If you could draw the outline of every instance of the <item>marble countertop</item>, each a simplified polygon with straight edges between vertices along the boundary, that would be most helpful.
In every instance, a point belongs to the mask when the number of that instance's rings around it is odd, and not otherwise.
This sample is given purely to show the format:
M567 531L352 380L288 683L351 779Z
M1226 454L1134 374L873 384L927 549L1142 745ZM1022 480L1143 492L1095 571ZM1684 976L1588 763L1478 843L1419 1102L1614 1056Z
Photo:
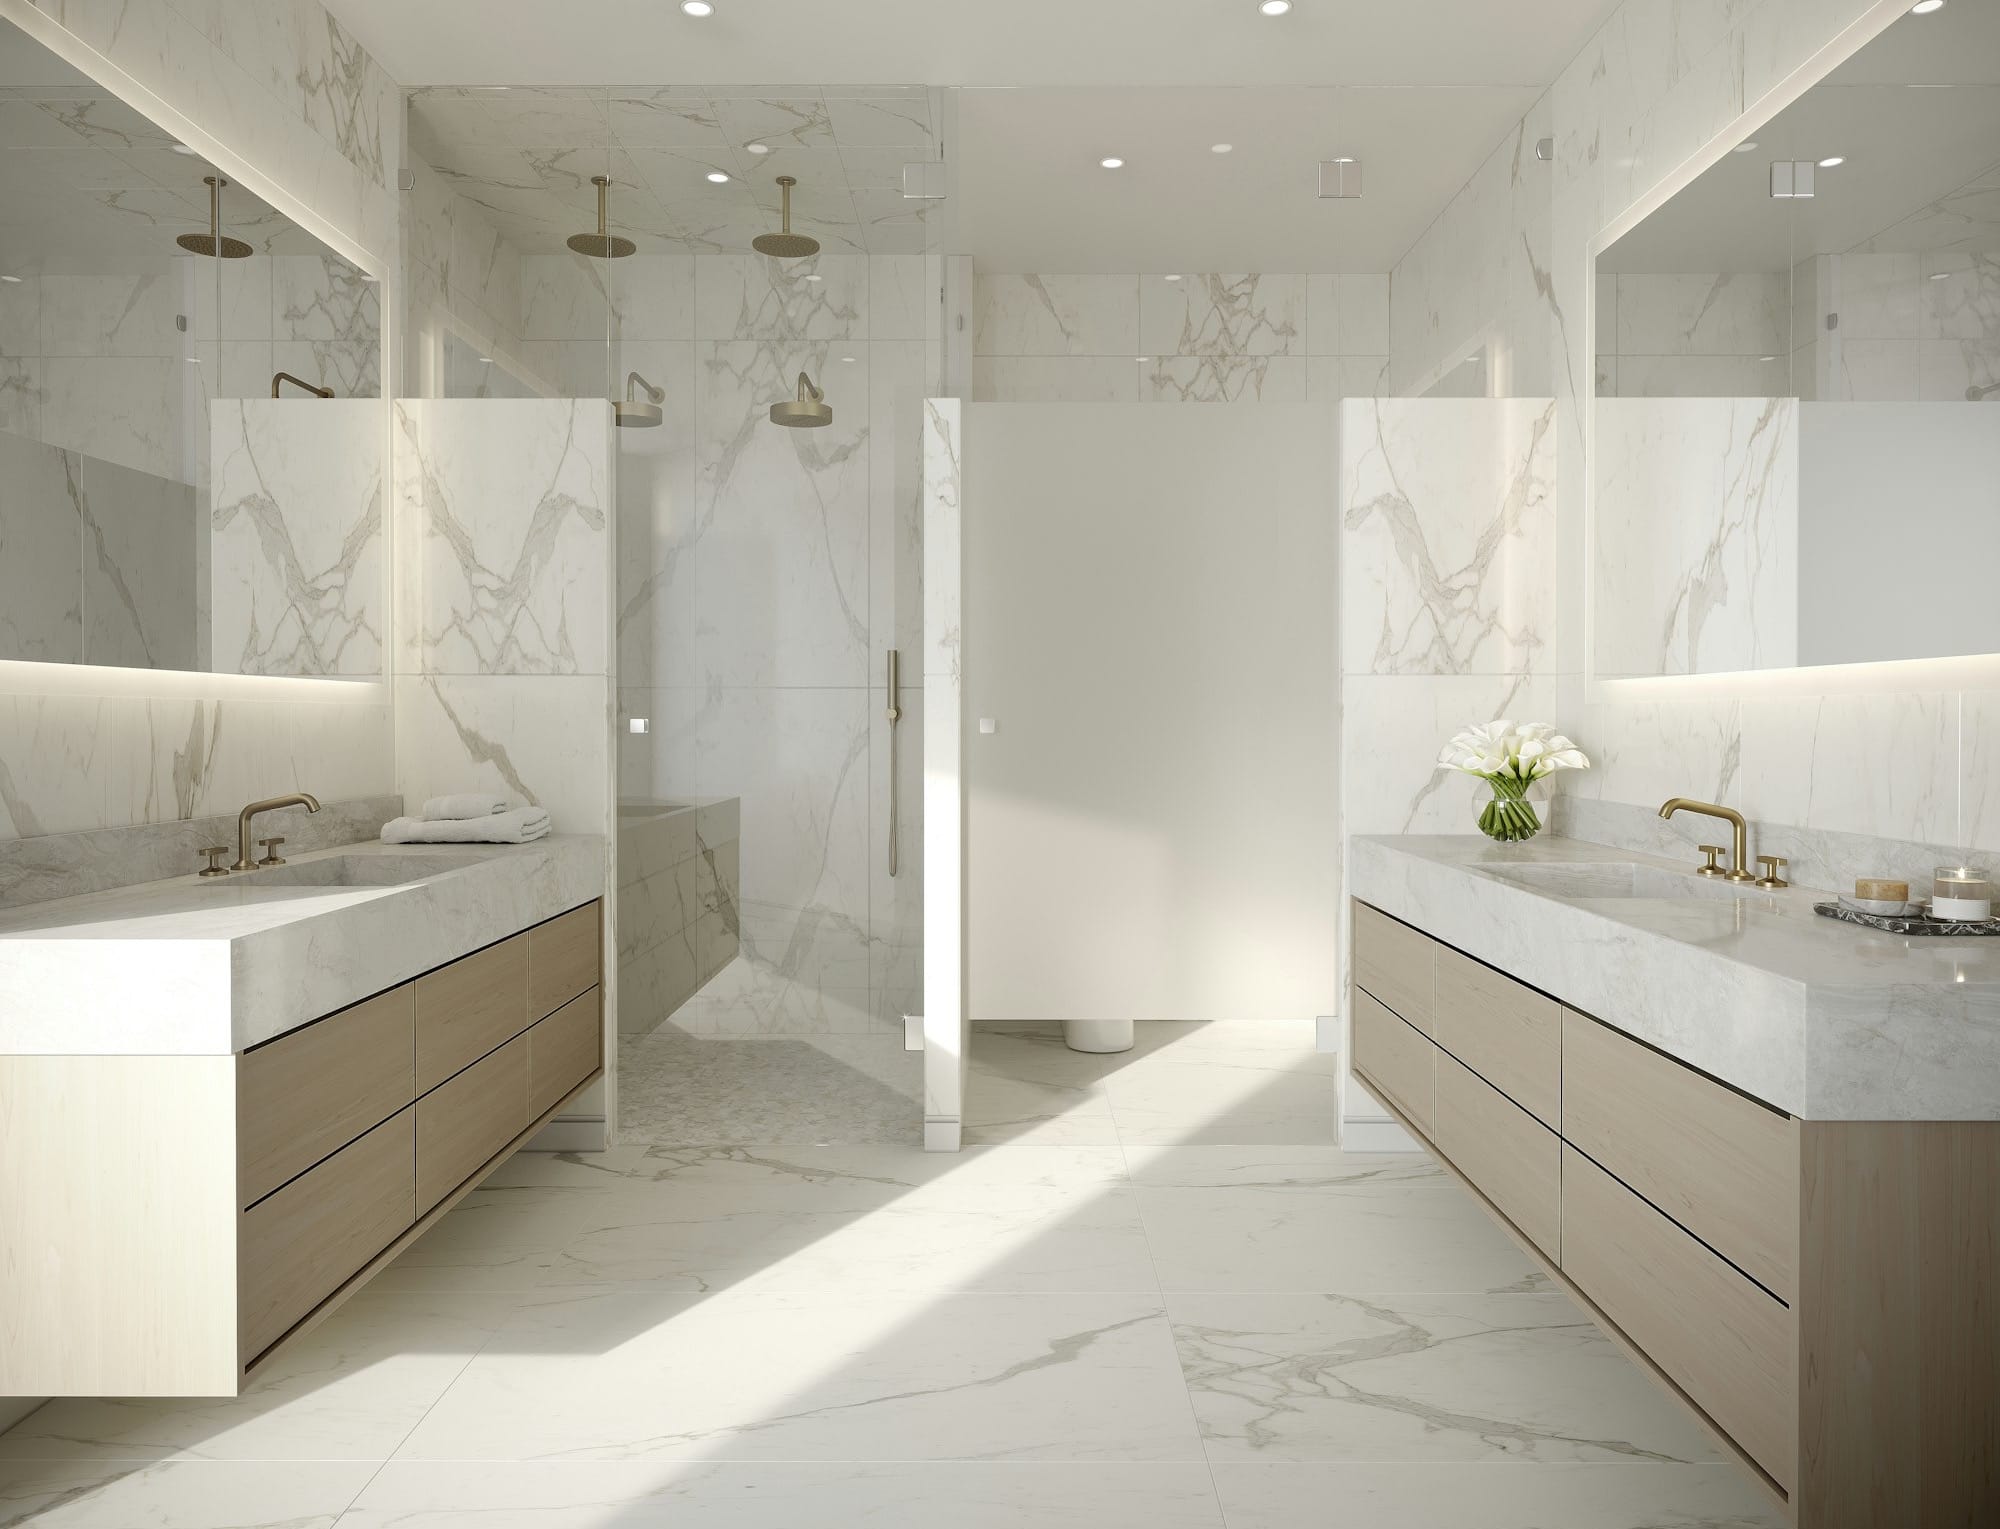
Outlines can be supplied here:
M591 835L554 835L526 845L348 845L294 857L286 871L204 879L191 875L16 907L0 913L0 1054L214 1055L241 1051L604 894L606 840ZM354 859L361 876L422 866L422 878L395 884L278 885L278 875L309 877Z
M1774 1106L1805 1119L2000 1120L2000 939L1894 936L1820 917L1811 908L1830 894L1806 889L1739 892L1691 877L1688 864L1555 836L1505 847L1478 836L1357 836L1350 841L1350 892L1356 897ZM1610 865L1645 866L1655 891L1662 870L1693 882L1685 896L1594 897L1527 888L1503 878L1517 866Z

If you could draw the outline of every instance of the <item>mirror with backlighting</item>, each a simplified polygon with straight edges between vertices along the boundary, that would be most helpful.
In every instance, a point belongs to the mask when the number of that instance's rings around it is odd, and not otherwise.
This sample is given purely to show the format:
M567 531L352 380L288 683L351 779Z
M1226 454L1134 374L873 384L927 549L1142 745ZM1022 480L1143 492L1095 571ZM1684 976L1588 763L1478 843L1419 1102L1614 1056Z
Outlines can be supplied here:
M1602 253L1597 263L1592 463L1592 669L1601 677L1710 673L2000 652L2000 297L2000 5L1953 3L1905 15Z
M0 659L255 674L379 678L384 616L380 285L101 85L10 23L0 21Z

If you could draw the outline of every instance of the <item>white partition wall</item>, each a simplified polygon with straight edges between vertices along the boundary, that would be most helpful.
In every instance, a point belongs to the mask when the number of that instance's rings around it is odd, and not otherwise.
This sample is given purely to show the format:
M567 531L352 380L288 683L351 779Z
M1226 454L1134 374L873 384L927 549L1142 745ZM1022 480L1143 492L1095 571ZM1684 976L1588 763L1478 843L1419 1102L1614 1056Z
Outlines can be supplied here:
M929 399L924 413L924 600L922 670L924 678L923 787L924 900L923 947L925 1146L931 1150L957 1150L961 1143L969 1023L963 983L964 889L963 868L961 632L961 501L964 405L958 399Z
M1249 408L973 404L964 409L962 618L966 1004L972 1020L1272 1020L1307 1025L1335 1002L1338 895L1334 410L1306 404Z

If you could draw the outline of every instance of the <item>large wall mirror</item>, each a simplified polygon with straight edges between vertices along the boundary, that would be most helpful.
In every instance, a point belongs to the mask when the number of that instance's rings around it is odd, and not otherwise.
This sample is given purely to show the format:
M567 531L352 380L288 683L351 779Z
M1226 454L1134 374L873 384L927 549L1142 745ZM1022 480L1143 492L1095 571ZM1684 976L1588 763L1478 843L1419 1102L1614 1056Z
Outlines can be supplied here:
M0 659L235 673L379 678L385 613L381 285L13 24L0 21Z
M1602 253L1597 264L1593 493L1593 672L1603 677L1705 673L2000 652L2000 264L2000 5L1956 0L1928 12L1907 14Z

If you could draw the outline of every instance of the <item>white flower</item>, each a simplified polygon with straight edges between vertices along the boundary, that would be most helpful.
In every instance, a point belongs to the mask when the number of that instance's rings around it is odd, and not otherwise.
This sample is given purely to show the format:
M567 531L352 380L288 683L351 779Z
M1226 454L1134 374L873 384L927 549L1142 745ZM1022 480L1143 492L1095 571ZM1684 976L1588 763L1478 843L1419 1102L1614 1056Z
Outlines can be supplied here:
M1573 742L1544 723L1516 723L1503 719L1468 728L1454 736L1438 757L1437 766L1487 778L1502 776L1529 784L1559 770L1589 768L1589 760Z

